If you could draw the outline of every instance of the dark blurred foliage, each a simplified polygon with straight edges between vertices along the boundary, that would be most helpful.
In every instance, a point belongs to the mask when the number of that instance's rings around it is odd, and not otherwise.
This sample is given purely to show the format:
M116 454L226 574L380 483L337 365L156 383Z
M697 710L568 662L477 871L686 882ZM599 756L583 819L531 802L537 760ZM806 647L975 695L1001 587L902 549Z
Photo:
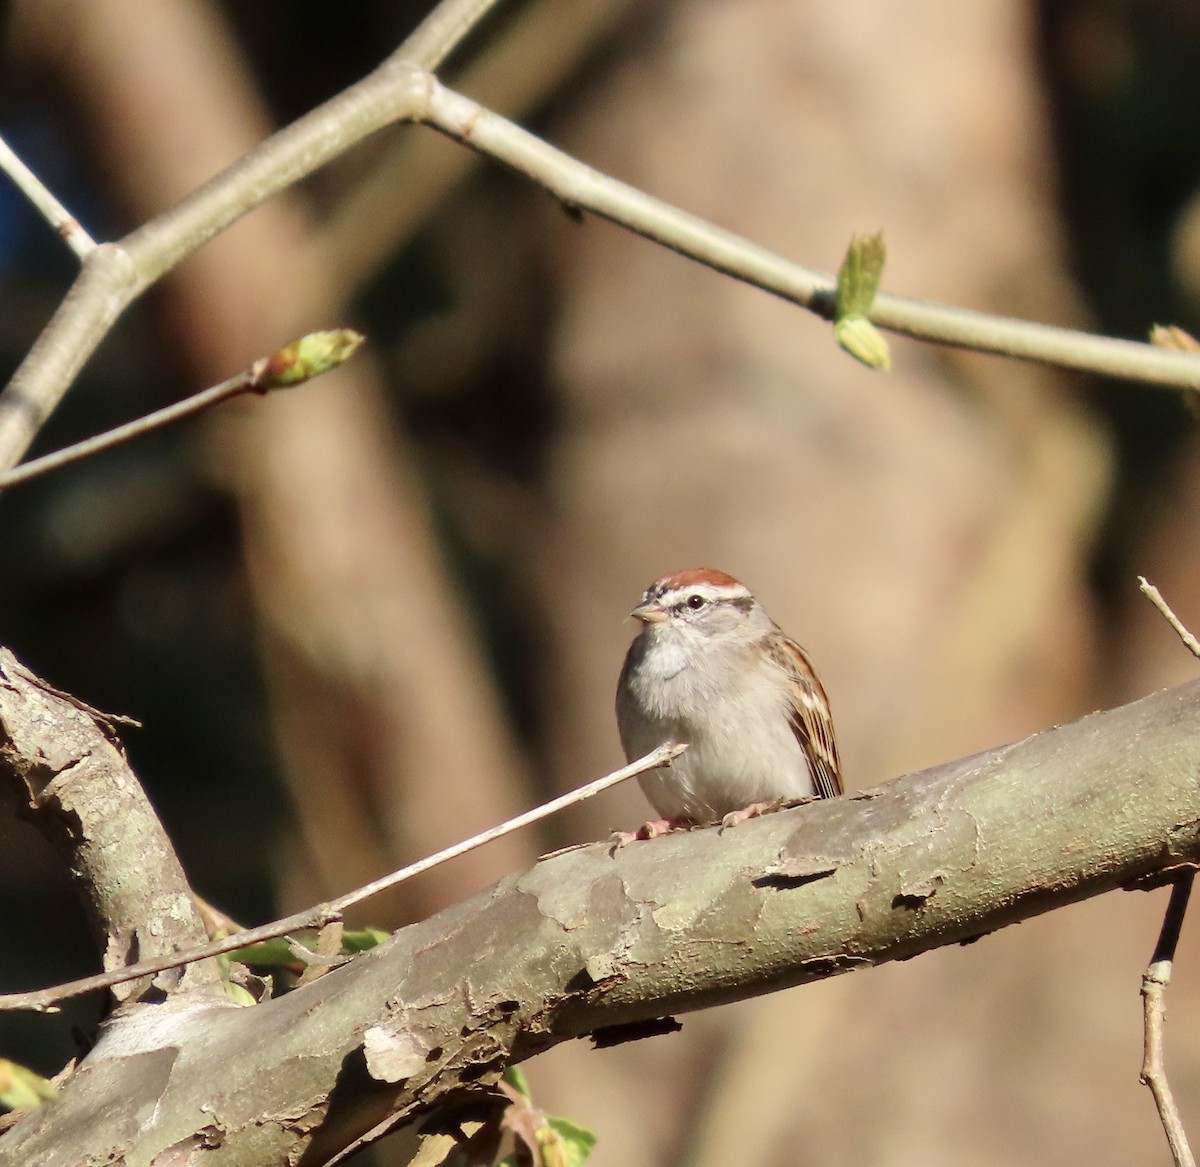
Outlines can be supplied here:
M100 708L137 717L144 727L123 734L134 767L159 810L197 889L236 917L259 920L272 913L273 841L285 809L276 774L232 505L196 465L196 422L156 435L0 497L0 637L35 671ZM390 51L428 5L358 4L331 23L327 4L226 5L262 81L266 98L279 118L292 118L351 82ZM55 858L30 826L0 816L1 988L30 987L92 972L98 963ZM200 388L157 339L158 319L152 294L123 319L40 436L32 454L45 452L167 404ZM74 133L71 109L43 81L6 70L0 96L0 125L7 140L77 215L95 238L114 237L130 227L105 200L102 163ZM0 368L6 380L64 293L75 270L73 258L6 180L0 182ZM53 1073L77 1048L70 1025L96 1016L96 1000L70 1011L60 1024L0 1015L0 1049L40 1070Z
M1200 105L1200 8L1183 0L1135 3L1124 0L1070 0L1042 4L1042 50L1046 90L1051 102L1063 215L1071 246L1074 272L1093 314L1094 328L1112 335L1144 340L1151 323L1174 323L1194 333L1200 326L1200 305L1183 291L1172 274L1172 237L1185 204L1200 187L1200 158L1195 149L1195 111ZM1130 572L1124 559L1148 492L1160 490L1178 441L1187 430L1188 414L1179 395L1100 383L1089 398L1110 417L1118 449L1120 481L1096 568L1102 594Z
M192 422L0 497L0 637L34 670L97 707L138 717L145 725L124 736L135 768L159 808L198 890L234 915L257 920L270 915L274 841L286 810L277 779L232 506L197 466ZM1196 306L1182 301L1169 276L1169 238L1179 211L1200 181L1192 127L1200 99L1200 16L1190 3L1053 2L1042 5L1042 53L1058 141L1061 198L1078 275L1100 329L1138 336L1153 319L1197 329ZM391 50L429 4L374 0L337 9L311 0L265 0L225 7L277 120L291 119L357 78ZM513 384L536 385L537 353L518 343L481 379L448 394L396 398L429 464L456 448L535 486L551 411L536 395L512 393ZM0 989L28 987L91 971L97 963L54 860L29 827L0 815ZM159 343L153 295L126 318L88 368L38 441L37 451L50 450L201 389ZM98 183L104 168L72 131L72 111L36 81L4 69L0 83L0 130L98 237L126 230ZM8 376L68 286L74 267L71 256L4 180L0 182L0 371ZM1115 512L1120 517L1167 457L1184 415L1175 395L1104 386L1100 393L1121 441L1125 479ZM379 347L456 298L419 240L365 289L355 313ZM50 1039L47 1021L0 1016L0 1052L52 1073L73 1050L68 1021ZM433 477L447 549L488 614L490 590ZM519 647L498 623L491 640L501 674L520 671ZM1115 523L1100 574L1111 572L1123 544ZM490 195L513 190L517 179L488 177ZM319 204L324 187L318 177L311 192Z

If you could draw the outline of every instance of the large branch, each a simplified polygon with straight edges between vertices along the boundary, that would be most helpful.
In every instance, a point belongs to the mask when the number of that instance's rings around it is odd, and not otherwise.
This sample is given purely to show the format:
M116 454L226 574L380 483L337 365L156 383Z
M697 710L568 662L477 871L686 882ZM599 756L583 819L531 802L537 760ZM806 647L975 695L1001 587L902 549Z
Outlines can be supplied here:
M0 1166L74 1164L87 1147L145 1165L169 1147L187 1163L321 1162L367 1132L406 1122L493 1081L503 1068L566 1040L803 983L967 940L1070 902L1175 872L1200 862L1200 681L1017 743L915 774L857 796L815 803L728 829L680 833L617 850L598 844L559 854L456 907L399 932L387 943L292 994L247 1010L200 1009L160 1016L153 1005L110 1027L55 1106L20 1123L0 1143Z
M196 945L206 940L205 928L176 853L116 739L114 721L51 687L23 667L7 649L0 649L0 785L16 791L36 826L59 851L83 901L106 971ZM188 987L221 993L216 963L209 960L190 969L162 973L154 982L120 986L113 991L121 1001L148 991L176 993Z

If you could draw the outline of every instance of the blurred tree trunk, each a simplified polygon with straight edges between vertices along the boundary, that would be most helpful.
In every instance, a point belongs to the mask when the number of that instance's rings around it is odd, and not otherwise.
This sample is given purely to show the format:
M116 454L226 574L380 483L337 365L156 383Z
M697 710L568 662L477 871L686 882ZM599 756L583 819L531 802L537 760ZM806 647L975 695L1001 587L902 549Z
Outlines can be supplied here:
M869 373L836 349L826 325L599 222L581 230L550 216L561 284L552 362L564 420L552 457L547 529L529 564L550 616L545 691L554 708L548 753L562 781L618 760L611 692L632 627L621 620L648 582L668 569L710 563L745 579L782 625L812 651L830 692L850 788L1064 720L1093 704L1097 641L1085 563L1108 492L1110 455L1103 431L1055 372L894 341L892 374ZM1051 321L1077 323L1081 313L1065 272L1029 7L996 1L966 6L717 1L663 7L661 24L580 96L550 136L595 166L803 262L834 270L852 234L883 228L889 249L886 289ZM570 1049L553 1052L546 1104L570 1114L589 1113L603 1132L597 1164L795 1162L894 1164L973 1161L1124 1162L1156 1136L1153 1127L1117 1137L1072 1111L1060 1082L1088 1074L1091 1105L1149 1106L1125 1088L1137 1077L1134 1054L1118 1055L1102 1025L1080 1023L1044 968L1151 905L1099 904L962 953L741 1006L671 1039L615 1051L583 1070ZM1075 969L1099 1019L1124 1011L1136 1041L1136 948L1126 979ZM569 835L594 837L614 820L612 804L584 809ZM627 826L645 812L634 790L617 812Z

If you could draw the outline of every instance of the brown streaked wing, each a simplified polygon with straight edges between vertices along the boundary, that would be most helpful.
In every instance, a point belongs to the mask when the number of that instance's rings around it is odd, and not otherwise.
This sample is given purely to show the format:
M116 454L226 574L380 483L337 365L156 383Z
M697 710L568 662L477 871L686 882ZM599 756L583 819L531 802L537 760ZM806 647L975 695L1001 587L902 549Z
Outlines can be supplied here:
M839 756L827 697L805 650L783 634L771 638L770 653L787 675L792 689L792 706L790 722L808 762L817 795L822 798L838 797L843 791Z

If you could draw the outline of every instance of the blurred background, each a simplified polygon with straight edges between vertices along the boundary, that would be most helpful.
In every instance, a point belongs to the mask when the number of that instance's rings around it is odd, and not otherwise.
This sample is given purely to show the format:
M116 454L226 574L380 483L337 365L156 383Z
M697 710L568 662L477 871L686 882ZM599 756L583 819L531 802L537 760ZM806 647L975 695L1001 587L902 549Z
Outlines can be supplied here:
M210 243L123 319L41 436L40 453L179 399L310 329L353 323L371 343L347 369L286 395L242 403L0 497L0 639L53 684L145 724L124 739L200 893L249 924L345 890L619 765L611 695L632 628L624 616L650 579L682 565L713 564L740 576L816 658L832 700L850 789L1005 741L1188 678L1195 665L1135 588L1144 572L1192 627L1200 626L1200 444L1179 396L893 339L894 372L873 375L836 350L826 324L595 220L575 221L545 194L423 129L386 131ZM833 271L851 235L883 228L890 253L884 287L898 293L1140 338L1155 321L1200 329L1200 8L1180 0L981 0L969 5L757 0L516 0L501 6L443 76L593 165L803 263ZM528 1066L537 1102L597 1130L596 1165L1027 1164L1167 1162L1164 1138L1142 1086L1139 981L1166 902L1162 893L1110 895L954 950L685 1019L683 1033L604 1051L564 1046ZM13 0L1 10L0 131L97 237L116 238L378 63L433 5L367 0L347 8L297 0ZM92 971L97 961L57 861L7 803L0 807L0 989L33 987ZM365 905L357 921L393 928L474 892L547 849L637 825L648 810L631 786ZM6 182L0 180L0 365L8 376L72 279L71 257ZM1171 993L1168 1061L1192 1137L1200 1136L1200 945L1189 927ZM52 1018L0 1017L0 1053L54 1073L98 1014L93 1001Z

